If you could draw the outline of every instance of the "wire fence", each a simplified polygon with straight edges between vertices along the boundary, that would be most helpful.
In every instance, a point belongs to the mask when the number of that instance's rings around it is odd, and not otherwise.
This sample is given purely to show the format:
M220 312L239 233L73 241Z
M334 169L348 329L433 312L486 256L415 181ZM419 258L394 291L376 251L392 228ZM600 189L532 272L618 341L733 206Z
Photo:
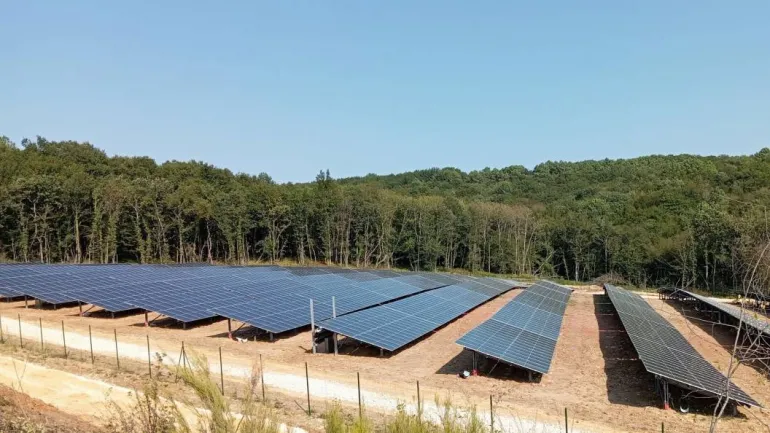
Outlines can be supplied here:
M0 315L0 344L17 346L23 350L37 351L46 357L55 356L88 362L95 366L98 362L121 371L121 356L124 360L123 369L128 372L129 367L133 372L139 371L135 368L143 362L135 356L121 354L119 337L117 328L113 328L112 339L114 343L114 361L110 362L111 355L103 351L94 351L94 337L90 324L88 328L87 345L81 340L81 334L77 332L70 332L70 341L79 342L75 346L66 344L68 340L65 322L61 321L61 339L52 339L52 330L43 326L42 317L36 322L38 332L24 332L24 328L29 328L34 325L22 322L20 315L17 315L18 331L14 336L8 318ZM312 400L340 400L329 396L327 391L320 396L313 396L311 368L307 362L304 362L304 382L306 405L303 409L309 417L314 415ZM488 426L490 432L511 432L510 422L506 423L504 415L499 414L492 395L489 395ZM563 423L553 424L536 423L544 429L538 431L550 433L577 433L586 431L575 427L575 421L570 419L569 410L565 407L563 411L564 419ZM192 368L188 353L192 349L189 344L180 341L178 360L169 366L187 369ZM222 396L226 393L225 369L223 349L220 345L218 349L218 366L209 366L210 372L218 367L219 385ZM262 401L267 402L269 397L265 380L265 366L262 354L257 354L260 387ZM365 394L362 390L360 373L356 372L356 390L358 416L363 418L366 405ZM414 412L420 418L425 417L428 411L422 397L419 379L415 384L416 400ZM146 336L146 373L149 378L153 378L153 356L151 339L149 333ZM662 421L660 426L649 430L651 432L665 432L665 425ZM434 409L433 419L440 417L438 403ZM163 359L161 353L157 352L156 362ZM536 431L528 427L522 428L517 431ZM54 350L55 346L61 346L61 352ZM131 367L124 361L130 361ZM348 403L356 404L355 400Z

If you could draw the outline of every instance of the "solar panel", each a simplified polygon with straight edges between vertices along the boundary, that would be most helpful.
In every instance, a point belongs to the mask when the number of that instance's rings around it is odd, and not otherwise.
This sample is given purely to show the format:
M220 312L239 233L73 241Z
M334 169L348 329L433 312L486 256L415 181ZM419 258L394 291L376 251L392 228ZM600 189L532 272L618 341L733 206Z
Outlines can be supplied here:
M273 330L289 330L285 326L300 327L309 324L309 300L314 299L317 306L316 319L321 320L331 317L331 298L336 298L337 313L341 315L437 288L449 282L466 281L467 277L428 273L403 273L386 270L365 270L313 267L298 267L284 268L276 266L247 267L243 266L213 266L202 264L170 265L112 264L104 265L0 265L0 296L8 297L27 296L54 304L78 301L116 312L139 308L163 314L181 321L194 321L220 314L233 318L249 318L254 324Z
M617 311L622 323L647 371L681 386L714 396L727 396L734 401L751 406L760 406L757 402L730 381L728 386L727 378L702 357L675 328L639 296L618 287L605 284L605 291Z
M319 267L293 267L285 269L292 274L298 276L305 276L316 275L329 274L329 271L323 268Z
M473 351L543 374L548 373L560 331L564 313L571 293L571 289L546 281L540 281L531 286L498 311L495 315L460 338L457 343Z
M306 298L293 296L288 296L281 298L273 298L268 300L250 301L212 308L212 311L220 315L246 323L260 329L275 333L279 333L305 326L310 324L310 300ZM322 302L314 302L314 314L321 317L330 317L332 313L332 305Z
M367 272L369 272L382 278L391 278L403 275L403 273L398 272L390 270L371 270Z
M128 302L133 297L141 296L145 293L142 292L143 285L118 285L107 288L102 288L90 289L69 293L70 296L81 302L94 305L110 312L119 312L131 310L137 308Z
M724 303L719 301L684 290L675 290L670 296L682 299L691 298L706 304L718 310L723 312L739 321L741 320L747 325L767 335L770 335L770 322L766 317L755 312Z
M391 302L320 322L319 327L389 351L394 351L414 341L492 298L493 295L480 294L459 285L450 285L419 293ZM404 279L396 278L400 283Z
M382 277L369 272L361 271L356 272L345 273L340 276L355 281L365 281L376 280L384 277Z

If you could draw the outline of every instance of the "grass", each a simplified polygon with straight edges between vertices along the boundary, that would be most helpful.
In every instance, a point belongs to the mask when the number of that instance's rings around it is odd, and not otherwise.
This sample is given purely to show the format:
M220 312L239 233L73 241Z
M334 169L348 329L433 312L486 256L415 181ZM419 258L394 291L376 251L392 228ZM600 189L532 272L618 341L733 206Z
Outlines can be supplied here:
M489 429L480 417L474 406L465 411L459 410L448 398L443 400L436 399L436 404L440 409L438 422L432 422L425 420L422 413L409 413L404 405L400 404L394 413L384 418L380 423L376 424L362 412L362 416L353 418L346 416L339 402L334 402L324 414L324 433L372 433L376 432L395 433L488 433Z
M217 433L278 433L279 425L270 409L256 399L259 371L253 372L245 398L236 406L234 400L222 394L217 382L211 375L206 358L196 354L190 354L188 368L177 367L176 373L186 388L192 392L194 399L171 399L175 396L163 396L156 380L152 379L147 382L141 392L134 393L134 400L130 407L124 408L114 403L109 404L110 416L108 423L109 431L132 433L190 433L194 432Z

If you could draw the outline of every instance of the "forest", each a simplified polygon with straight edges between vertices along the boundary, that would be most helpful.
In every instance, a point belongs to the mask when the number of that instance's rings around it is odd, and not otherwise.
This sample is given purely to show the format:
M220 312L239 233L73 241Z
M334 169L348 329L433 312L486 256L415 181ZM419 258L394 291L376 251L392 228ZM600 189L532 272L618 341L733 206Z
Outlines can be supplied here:
M770 151L766 148L751 156L649 156L630 159L574 162L545 162L531 169L520 166L466 172L453 168L435 168L406 173L337 179L322 170L311 183L278 184L267 174L241 174L198 161L157 163L149 157L110 156L90 143L23 139L20 144L0 136L0 261L59 263L174 263L203 262L240 264L294 261L356 267L379 267L418 270L449 270L549 277L580 281L612 280L641 287L671 285L721 292L741 288L749 277L763 288L770 278L768 211L770 200Z

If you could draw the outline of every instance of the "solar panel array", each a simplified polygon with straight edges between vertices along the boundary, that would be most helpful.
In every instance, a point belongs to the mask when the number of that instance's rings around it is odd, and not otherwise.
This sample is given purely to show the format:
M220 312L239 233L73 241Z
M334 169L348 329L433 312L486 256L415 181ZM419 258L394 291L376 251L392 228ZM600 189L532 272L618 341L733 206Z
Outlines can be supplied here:
M0 297L28 296L52 304L79 302L96 306L112 312L140 309L152 311L183 322L189 322L220 316L238 320L263 330L278 333L310 324L310 300L314 300L314 313L316 321L332 318L332 298L336 303L336 312L340 315L448 285L455 281L455 277L434 273L403 273L386 270L358 270L315 267L311 268L267 266L253 267L221 266L116 265L0 265Z
M306 286L297 287L292 291L283 290L279 292L266 293L258 299L243 303L232 304L211 309L217 314L234 319L271 332L278 333L310 324L310 300L313 300L314 320L319 321L332 317L334 304L338 316L364 308L440 287L441 283L422 276L397 274L388 278L370 279L359 281L360 277L354 273L344 273L337 275L312 275L300 278Z
M681 386L714 396L728 395L730 399L751 406L759 406L758 403L731 382L727 388L727 378L702 357L673 326L638 295L605 283L605 290L618 313L622 323L647 371Z
M675 290L670 296L681 297L677 294L682 294L686 297L692 298L709 305L714 308L727 314L738 320L742 319L745 324L756 329L758 331L770 335L770 323L767 318L754 312L745 310L742 311L741 308L715 300L684 290Z
M466 348L490 357L543 374L548 373L559 335L564 313L572 290L560 285L546 281L539 281L517 296L488 320L470 331L456 342Z
M394 351L440 327L478 306L516 286L521 287L520 283L494 279L478 279L470 277L437 275L435 278L448 285L386 304L320 322L319 327L369 344L390 351Z

